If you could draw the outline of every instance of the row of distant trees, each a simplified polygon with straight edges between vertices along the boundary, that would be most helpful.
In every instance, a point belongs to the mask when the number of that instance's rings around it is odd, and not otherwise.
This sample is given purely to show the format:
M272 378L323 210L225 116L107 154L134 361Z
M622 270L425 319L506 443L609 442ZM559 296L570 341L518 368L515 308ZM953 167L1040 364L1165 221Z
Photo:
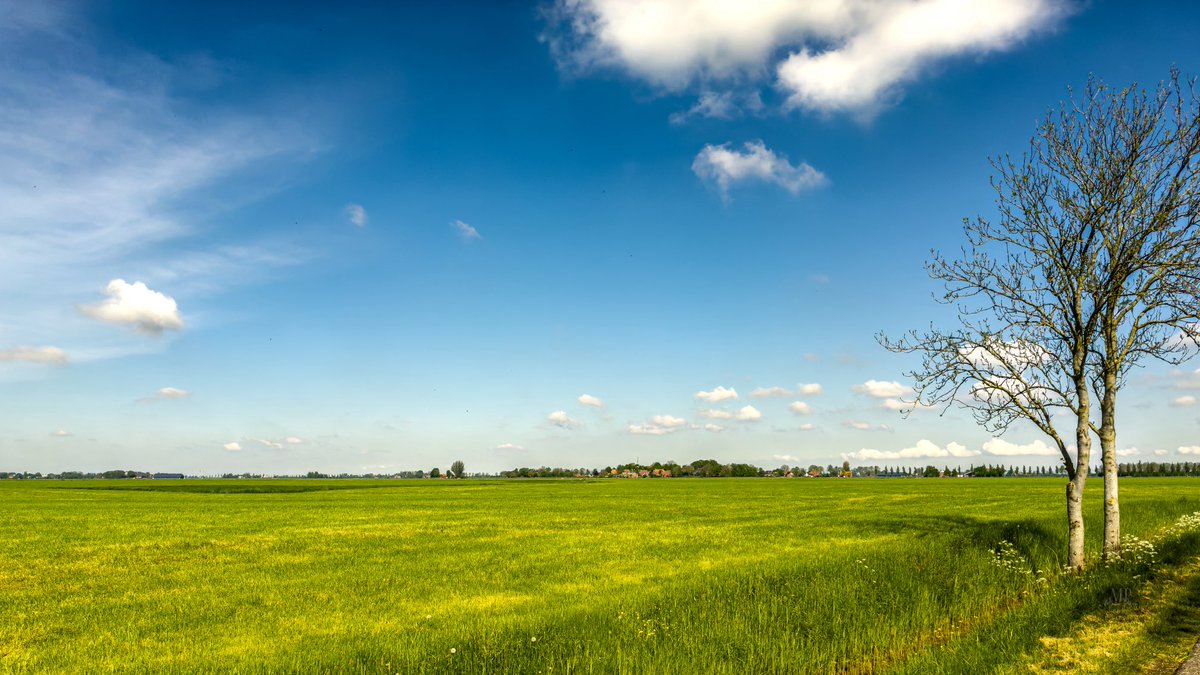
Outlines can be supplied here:
M676 462L630 463L598 468L523 467L501 472L500 476L507 478L627 477L632 476L653 478L666 477L778 477L789 476L834 477L872 477L885 478L908 477L1067 477L1067 469L1063 466L973 465L966 469L946 466L939 468L933 465L900 467L862 466L851 467L847 461L839 467L832 464L823 467L815 464L806 467L783 465L774 469L765 469L749 464L735 463L723 464L711 458L680 465ZM1120 465L1121 475L1144 477L1167 476L1200 476L1200 463L1176 463L1140 462ZM1090 467L1091 475L1103 475L1103 466Z

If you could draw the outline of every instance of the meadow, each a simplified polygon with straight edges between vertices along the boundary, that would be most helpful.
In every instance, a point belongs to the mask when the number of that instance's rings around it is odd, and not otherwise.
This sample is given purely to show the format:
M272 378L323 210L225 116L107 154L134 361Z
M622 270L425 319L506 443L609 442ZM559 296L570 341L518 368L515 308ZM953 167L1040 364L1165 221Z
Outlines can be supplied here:
M1063 572L1065 542L1062 480L1048 479L760 479L408 481L0 481L0 672L693 673L981 673L1021 663L1042 646L1041 637L1067 634L1089 613L1134 597L1156 572L1142 559L1073 578ZM1200 547L1195 531L1165 539L1161 533L1181 517L1200 510L1200 480L1183 478L1122 480L1124 532L1144 538L1160 537L1156 567L1185 565ZM1101 481L1092 480L1086 500L1091 551L1099 549Z

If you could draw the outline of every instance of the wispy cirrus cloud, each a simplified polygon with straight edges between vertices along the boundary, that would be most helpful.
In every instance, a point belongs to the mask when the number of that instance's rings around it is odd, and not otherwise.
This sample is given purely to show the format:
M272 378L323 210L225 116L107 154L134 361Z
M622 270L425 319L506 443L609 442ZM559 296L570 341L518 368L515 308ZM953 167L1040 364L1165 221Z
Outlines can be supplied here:
M17 299L0 310L0 324L11 328L7 339L24 344L55 343L81 361L152 349L144 340L113 334L77 317L63 320L62 311L86 302L109 279L134 278L153 285L162 282L155 270L175 276L175 288L192 287L194 280L212 289L240 285L257 276L253 264L225 254L230 244L213 245L204 235L210 222L271 190L258 182L232 180L312 153L317 146L297 123L251 112L252 103L234 111L217 105L196 109L175 94L210 76L189 65L168 62L150 54L128 49L116 60L95 49L87 40L94 33L71 4L5 3L0 32L0 182L0 294ZM150 332L173 329L169 321L131 324ZM117 318L107 309L99 309L96 318ZM241 243L236 248L267 250L254 243Z
M64 365L69 361L68 356L65 351L57 347L49 346L33 347L23 346L4 349L0 349L0 362L16 362L37 364Z
M469 242L483 239L475 227L461 220L454 220L451 224L463 240Z
M347 218L349 222L357 227L364 227L368 221L368 215L365 208L361 204L351 203L346 206L344 210Z

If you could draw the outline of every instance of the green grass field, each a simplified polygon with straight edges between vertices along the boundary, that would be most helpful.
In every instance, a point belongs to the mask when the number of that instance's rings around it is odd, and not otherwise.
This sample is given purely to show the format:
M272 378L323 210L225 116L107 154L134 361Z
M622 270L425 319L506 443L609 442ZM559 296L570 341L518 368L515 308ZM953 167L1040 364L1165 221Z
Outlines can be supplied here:
M0 672L353 672L630 673L987 672L1029 657L1044 635L1066 634L1087 613L1128 597L1130 587L1147 579L1145 567L1119 566L1077 579L1062 576L1065 523L1062 482L1056 479L897 480L635 480L631 481L6 481L0 488ZM1193 479L1124 479L1122 497L1125 532L1146 538L1200 508L1200 481ZM1182 564L1198 547L1194 537L1160 546L1163 566ZM1090 541L1100 535L1100 480L1093 480L1087 496ZM1003 539L1016 546L1009 570L997 566L994 553Z

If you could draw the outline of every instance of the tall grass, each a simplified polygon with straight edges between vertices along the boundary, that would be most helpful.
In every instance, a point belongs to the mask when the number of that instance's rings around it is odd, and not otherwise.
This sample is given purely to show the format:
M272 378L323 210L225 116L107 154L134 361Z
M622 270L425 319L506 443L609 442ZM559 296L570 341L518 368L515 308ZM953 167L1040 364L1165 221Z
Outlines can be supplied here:
M1085 582L1061 578L1066 537L1062 485L1056 480L727 480L230 482L171 482L172 491L63 488L148 487L147 482L0 483L0 670L7 672L515 672L632 673L983 672L1034 647L1039 635L1067 629L1072 619L1134 574L1116 569ZM1200 482L1188 479L1125 479L1122 486L1126 532L1146 537L1200 507ZM1098 544L1100 494L1088 492L1089 546ZM1007 568L996 563L1001 541L1011 544ZM317 483L334 490L294 492Z

